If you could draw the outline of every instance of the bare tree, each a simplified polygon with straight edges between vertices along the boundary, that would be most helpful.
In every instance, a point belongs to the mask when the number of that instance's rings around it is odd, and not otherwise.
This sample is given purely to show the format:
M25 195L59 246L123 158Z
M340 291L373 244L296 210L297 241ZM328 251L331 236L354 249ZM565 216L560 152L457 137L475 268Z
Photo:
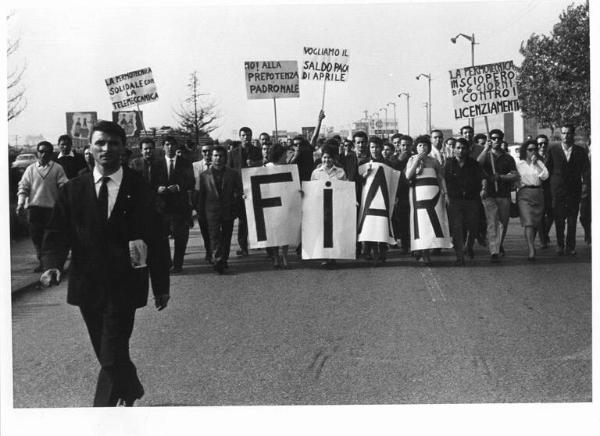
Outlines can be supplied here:
M22 64L21 66L17 66L14 70L8 72L7 77L7 117L9 122L23 112L27 105L27 101L25 95L25 88L22 83L22 77L26 69L26 64ZM19 48L20 40L19 38L13 40L9 38L7 42L7 59L14 55ZM13 13L12 13L7 16L7 21L12 17Z
M200 93L197 73L195 70L190 76L189 82L187 85L190 94L180 106L179 110L174 111L178 118L181 130L193 136L195 140L196 146L199 142L199 138L209 133L218 127L215 123L218 117L215 110L215 104L210 102L206 103L201 101L201 97L207 95Z

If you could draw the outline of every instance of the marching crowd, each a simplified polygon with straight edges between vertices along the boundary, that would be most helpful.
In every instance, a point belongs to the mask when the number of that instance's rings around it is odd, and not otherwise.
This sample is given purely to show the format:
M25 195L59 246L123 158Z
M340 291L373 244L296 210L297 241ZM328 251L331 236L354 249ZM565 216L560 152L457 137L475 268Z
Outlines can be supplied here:
M550 146L548 137L542 134L520 145L518 161L509 154L503 131L496 129L475 135L472 126L461 127L459 138L444 138L440 129L415 138L398 133L386 140L358 131L345 140L337 136L328 139L318 138L324 114L321 110L311 141L300 135L293 138L290 149L279 143L272 143L269 135L263 131L255 141L251 128L241 127L238 140L203 144L197 159L171 135L162 140L164 155L157 150L154 138L140 139L140 156L130 160L130 152L122 157L122 164L137 172L150 186L156 195L156 209L174 242L171 264L172 274L182 272L191 225L197 220L206 250L205 260L220 274L227 268L234 224L238 219L238 256L248 256L248 229L240 169L248 167L296 164L301 181L335 179L356 182L357 203L372 166L361 174L358 168L367 163L382 163L400 172L391 221L396 242L393 247L414 255L418 262L431 264L431 253L453 246L457 265L465 265L465 258L474 259L474 241L488 247L491 262L499 262L504 253L503 245L510 216L519 216L527 246L527 260L536 260L536 236L542 249L548 248L550 227L555 224L557 255L575 255L575 235L578 215L585 232L585 241L591 244L590 163L588 150L574 144L575 130L571 124L560 127L561 143ZM41 254L43 237L61 186L71 179L94 170L95 159L88 145L82 155L73 151L71 137L63 134L58 140L59 153L55 157L52 144L44 140L37 145L38 161L26 169L19 183L17 213L23 213L27 205L31 237L40 262L35 271L42 271ZM447 242L417 249L411 243L415 237L411 216L416 220L416 207L427 208L426 199L419 198L417 188L425 182L436 186L448 220L433 217L434 232L446 236ZM376 263L385 262L389 244L380 242L357 242L356 254ZM288 246L267 248L267 256L276 268L289 268ZM331 268L335 259L324 259L322 266ZM516 204L510 200L512 192L516 192ZM301 246L296 251L300 257Z

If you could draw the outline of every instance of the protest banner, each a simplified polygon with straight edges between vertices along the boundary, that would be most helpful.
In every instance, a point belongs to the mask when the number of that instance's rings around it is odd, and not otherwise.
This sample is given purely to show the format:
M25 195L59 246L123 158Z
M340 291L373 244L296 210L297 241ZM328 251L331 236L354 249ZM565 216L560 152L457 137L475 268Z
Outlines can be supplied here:
M112 120L123 128L127 136L129 137L138 135L143 129L143 113L140 111L112 111Z
M354 182L336 180L332 181L319 180L302 183L303 196L302 201L302 259L355 259L356 251L355 237L356 233L356 186Z
M297 61L249 61L244 63L245 69L246 87L248 99L296 98L299 98L299 80L298 65Z
M400 176L400 172L393 169L389 166L385 164L376 162L370 162L359 166L358 171L361 177L368 172L368 176L364 182L362 190L358 227L358 241L366 241L390 243L395 243L391 222L391 218L394 206L394 202Z
M309 80L322 80L338 82L343 82L347 81L349 66L349 56L348 49L326 48L303 47L302 79Z
M66 126L68 135L73 139L80 139L87 144L91 136L91 130L93 126L97 121L97 112L66 112Z
M105 79L105 83L108 89L109 96L112 102L113 110L117 110L152 102L158 99L156 87L151 68L149 67Z
M449 71L455 119L472 118L483 116L494 115L507 112L514 112L520 109L518 98L517 81L517 72L512 60L497 63L468 67Z
M323 80L322 104L321 109L324 109L326 85L328 81L341 82L346 82L349 69L349 55L347 49L329 48L303 47L303 56L302 79L309 80Z
M273 246L296 245L300 243L301 217L301 202L299 173L296 165L279 165L275 166L245 168L241 170L248 227L248 239L251 248L264 248Z
M421 174L417 175L414 185L410 189L409 199L411 211L410 216L410 224L411 246L412 251L424 249L439 248L452 248L452 244L449 229L446 205L441 195L435 171L433 168L424 168Z

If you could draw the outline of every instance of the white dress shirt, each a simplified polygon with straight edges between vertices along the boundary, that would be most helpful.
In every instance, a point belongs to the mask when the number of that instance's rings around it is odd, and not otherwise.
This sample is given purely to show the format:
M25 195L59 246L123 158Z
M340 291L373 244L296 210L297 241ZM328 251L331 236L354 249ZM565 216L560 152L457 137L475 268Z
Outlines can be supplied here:
M165 155L165 157L167 168L167 174L169 178L170 176L170 163L172 159L173 161L173 167L174 169L176 165L177 155L176 155L172 158L168 157L168 155Z
M573 147L573 146L567 148L561 144L562 149L565 155L567 162L569 162L571 154Z
M109 176L109 180L107 181L108 203L108 213L107 220L111 214L114 207L119 190L122 181L123 175L123 170L121 166L117 171ZM102 184L102 179L104 176L99 172L97 167L94 167L93 174L95 189L98 198L100 188Z
M62 150L59 154L58 153L57 159L62 157L64 156L75 157L75 155L73 151L72 150L67 154L63 154Z
M527 160L519 160L516 164L517 169L520 176L520 186L540 186L542 182L549 177L549 173L542 161L538 159L535 164L528 163Z

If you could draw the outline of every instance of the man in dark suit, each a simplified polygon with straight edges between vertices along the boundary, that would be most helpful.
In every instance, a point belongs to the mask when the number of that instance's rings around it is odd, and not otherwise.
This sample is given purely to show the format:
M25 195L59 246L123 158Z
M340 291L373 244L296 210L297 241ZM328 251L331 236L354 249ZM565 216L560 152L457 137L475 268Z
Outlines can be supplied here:
M129 162L129 167L140 174L144 180L151 184L151 168L154 161L155 153L155 144L153 139L149 138L143 138L140 143L141 156L133 159Z
M561 144L551 147L548 152L548 159L546 165L550 174L550 186L555 223L557 243L556 255L565 255L565 219L567 224L566 247L566 254L575 255L575 242L576 228L582 191L582 185L589 185L590 181L590 163L586 152L582 147L574 146L575 130L574 126L568 124L561 127Z
M173 266L172 271L179 274L182 270L183 262L189 236L189 229L191 220L192 204L192 196L195 182L192 163L182 156L177 156L178 145L174 137L168 136L164 138L164 147L165 157L156 159L151 166L151 185L158 193L161 212L165 224L174 240Z
M72 253L68 287L67 303L79 306L88 330L95 353L101 365L93 405L99 407L121 405L132 406L135 400L142 397L144 390L138 378L136 368L129 357L129 341L133 328L136 309L147 304L149 276L151 277L156 309L161 310L165 308L169 299L169 265L168 242L154 204L154 194L148 185L130 169L122 167L120 158L124 150L125 132L116 123L101 121L92 128L91 147L96 164L93 171L67 182L61 189L43 242L42 260L45 270L40 280L44 286L60 281L62 268L70 248Z
M210 242L214 257L214 270L221 275L227 266L229 255L234 220L238 215L238 209L242 196L242 190L241 175L237 171L226 166L227 152L223 146L214 146L212 153L212 162L209 169L200 174L200 179L198 197L198 210L205 215L209 230Z
M72 140L70 136L66 135L61 135L57 140L60 151L57 157L57 161L63 168L68 179L71 179L79 175L79 171L86 169L87 167L84 157L81 155L72 151Z

